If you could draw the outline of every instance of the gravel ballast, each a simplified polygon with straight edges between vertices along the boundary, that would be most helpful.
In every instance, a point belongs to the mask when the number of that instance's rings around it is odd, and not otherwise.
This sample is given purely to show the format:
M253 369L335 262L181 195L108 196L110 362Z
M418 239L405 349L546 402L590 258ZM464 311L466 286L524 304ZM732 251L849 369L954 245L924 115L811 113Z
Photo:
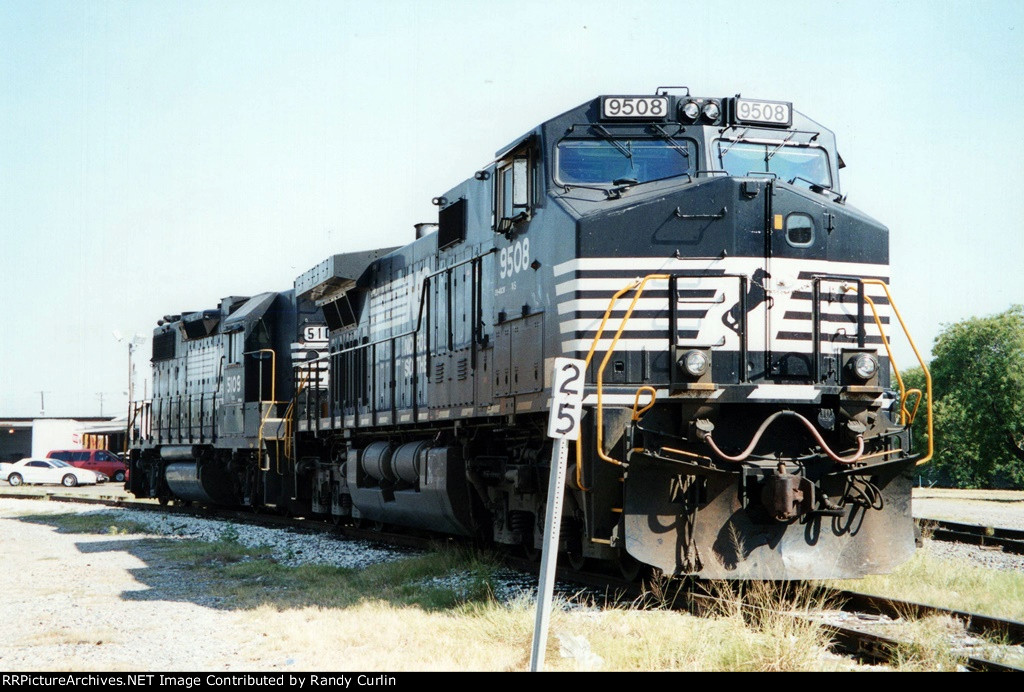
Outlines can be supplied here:
M1001 528L1024 529L1024 493L1017 491L961 491L917 489L913 501L913 510L915 517L945 520ZM934 555L945 559L962 560L991 569L1024 571L1024 555L1015 555L994 549L949 542L926 540L926 548Z

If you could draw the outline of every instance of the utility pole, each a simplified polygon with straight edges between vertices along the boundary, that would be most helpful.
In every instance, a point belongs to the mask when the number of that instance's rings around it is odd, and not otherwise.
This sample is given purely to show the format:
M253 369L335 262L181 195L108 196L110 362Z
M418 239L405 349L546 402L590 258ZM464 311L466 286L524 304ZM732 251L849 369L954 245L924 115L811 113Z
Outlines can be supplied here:
M128 390L129 410L134 399L134 372L133 359L134 351L145 342L145 337L141 334L136 334L129 339L125 338L120 331L115 330L113 333L114 338L120 343L127 343L128 349Z
M44 391L39 391L40 397L40 416L43 417L45 416L45 398L44 396L46 392Z

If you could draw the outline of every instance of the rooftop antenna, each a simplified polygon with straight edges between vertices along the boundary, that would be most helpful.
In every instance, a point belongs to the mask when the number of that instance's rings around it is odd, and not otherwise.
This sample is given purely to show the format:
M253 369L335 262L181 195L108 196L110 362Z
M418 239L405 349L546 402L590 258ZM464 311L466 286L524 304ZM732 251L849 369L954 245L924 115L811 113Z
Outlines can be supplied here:
M685 96L690 96L690 91L688 86L660 86L656 88L655 95L667 95L668 90L685 90Z

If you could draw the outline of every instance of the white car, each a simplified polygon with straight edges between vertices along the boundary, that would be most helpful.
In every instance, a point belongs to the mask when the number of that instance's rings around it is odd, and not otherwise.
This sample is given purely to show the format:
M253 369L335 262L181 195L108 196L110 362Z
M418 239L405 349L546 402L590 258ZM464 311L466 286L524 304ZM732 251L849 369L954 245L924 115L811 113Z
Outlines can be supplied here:
M95 484L99 482L99 475L91 470L78 468L57 459L41 458L26 458L14 463L0 463L0 481L5 480L12 486L19 486L23 484L61 484L67 487L74 487L83 484Z

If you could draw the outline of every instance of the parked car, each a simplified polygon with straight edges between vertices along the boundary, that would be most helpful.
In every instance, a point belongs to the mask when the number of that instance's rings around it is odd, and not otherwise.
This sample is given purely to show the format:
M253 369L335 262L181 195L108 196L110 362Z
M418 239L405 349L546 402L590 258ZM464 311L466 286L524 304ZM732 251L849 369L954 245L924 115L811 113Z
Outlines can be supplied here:
M73 487L83 484L97 484L102 474L90 470L78 468L58 459L29 457L14 463L0 463L0 480L7 480L11 486L19 486L23 484L61 484L67 487Z
M107 450L86 450L54 450L47 453L48 458L62 460L74 466L102 473L116 482L125 482L127 467L123 460L115 454Z

